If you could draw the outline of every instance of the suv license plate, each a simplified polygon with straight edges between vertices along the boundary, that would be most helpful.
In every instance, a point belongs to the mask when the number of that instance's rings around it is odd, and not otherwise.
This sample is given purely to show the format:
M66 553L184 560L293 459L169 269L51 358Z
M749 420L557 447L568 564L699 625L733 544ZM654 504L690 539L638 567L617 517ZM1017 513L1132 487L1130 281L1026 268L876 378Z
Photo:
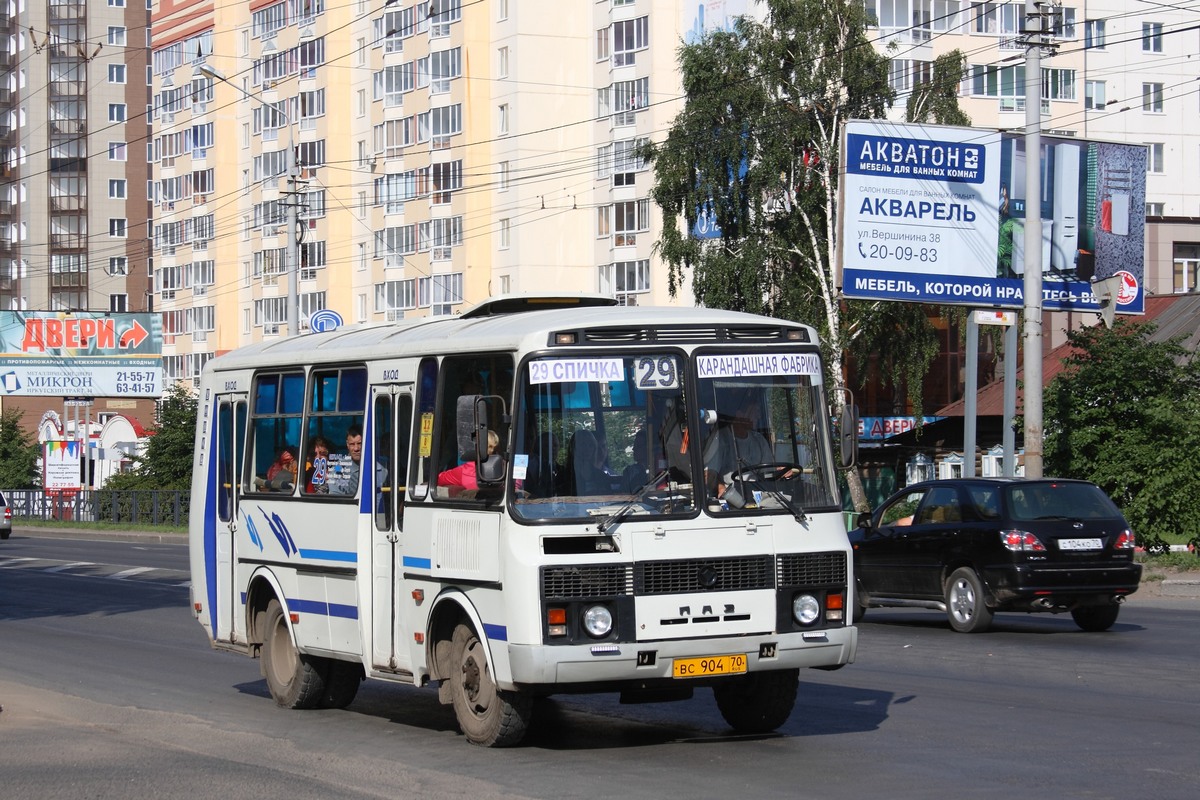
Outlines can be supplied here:
M1102 548L1102 543L1100 538L1066 538L1058 540L1058 546L1060 550L1097 550Z
M747 670L747 657L743 654L732 654L680 659L673 660L672 673L674 678L695 678L719 675L744 674Z

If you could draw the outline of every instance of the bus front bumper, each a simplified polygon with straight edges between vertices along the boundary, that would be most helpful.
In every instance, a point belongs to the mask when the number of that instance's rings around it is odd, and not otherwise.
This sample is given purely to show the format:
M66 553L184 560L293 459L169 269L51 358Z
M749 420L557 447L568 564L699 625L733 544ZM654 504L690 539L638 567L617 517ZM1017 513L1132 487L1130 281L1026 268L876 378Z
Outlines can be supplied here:
M584 690L590 685L619 686L676 681L684 683L689 678L676 677L674 666L677 660L735 655L744 655L746 673L803 668L834 669L854 661L857 645L857 628L850 626L799 633L770 634L691 640L665 640L597 645L559 646L507 644L511 681L499 681L502 689L514 689L543 686L566 692Z

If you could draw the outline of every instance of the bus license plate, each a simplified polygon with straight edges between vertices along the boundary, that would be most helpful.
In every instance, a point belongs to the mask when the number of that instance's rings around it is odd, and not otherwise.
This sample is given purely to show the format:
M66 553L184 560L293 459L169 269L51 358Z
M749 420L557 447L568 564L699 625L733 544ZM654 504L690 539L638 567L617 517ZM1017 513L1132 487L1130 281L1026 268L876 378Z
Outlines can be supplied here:
M747 660L745 654L731 654L691 658L675 659L673 663L673 678L697 678L718 675L744 674L747 670Z

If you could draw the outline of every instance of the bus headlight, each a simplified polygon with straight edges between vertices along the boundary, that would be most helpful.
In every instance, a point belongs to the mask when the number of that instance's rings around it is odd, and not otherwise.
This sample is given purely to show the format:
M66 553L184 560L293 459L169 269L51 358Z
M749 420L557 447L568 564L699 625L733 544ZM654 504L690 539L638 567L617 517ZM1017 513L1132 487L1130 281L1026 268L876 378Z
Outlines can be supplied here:
M611 632L613 623L612 612L604 605L595 605L587 608L584 612L582 620L584 628L589 635L595 638L603 638Z
M810 625L818 619L820 612L820 605L817 599L811 594L802 594L794 597L792 607L794 619L801 625Z

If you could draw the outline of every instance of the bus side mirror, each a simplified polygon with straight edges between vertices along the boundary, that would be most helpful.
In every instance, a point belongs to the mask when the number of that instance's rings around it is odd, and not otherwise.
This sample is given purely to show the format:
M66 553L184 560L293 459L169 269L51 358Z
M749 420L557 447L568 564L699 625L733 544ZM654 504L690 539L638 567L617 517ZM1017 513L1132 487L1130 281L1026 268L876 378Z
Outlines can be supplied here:
M843 387L836 390L843 393L842 402L842 409L839 419L839 427L838 434L839 438L841 462L844 469L850 469L857 463L858 445L858 416L853 394L850 390Z

